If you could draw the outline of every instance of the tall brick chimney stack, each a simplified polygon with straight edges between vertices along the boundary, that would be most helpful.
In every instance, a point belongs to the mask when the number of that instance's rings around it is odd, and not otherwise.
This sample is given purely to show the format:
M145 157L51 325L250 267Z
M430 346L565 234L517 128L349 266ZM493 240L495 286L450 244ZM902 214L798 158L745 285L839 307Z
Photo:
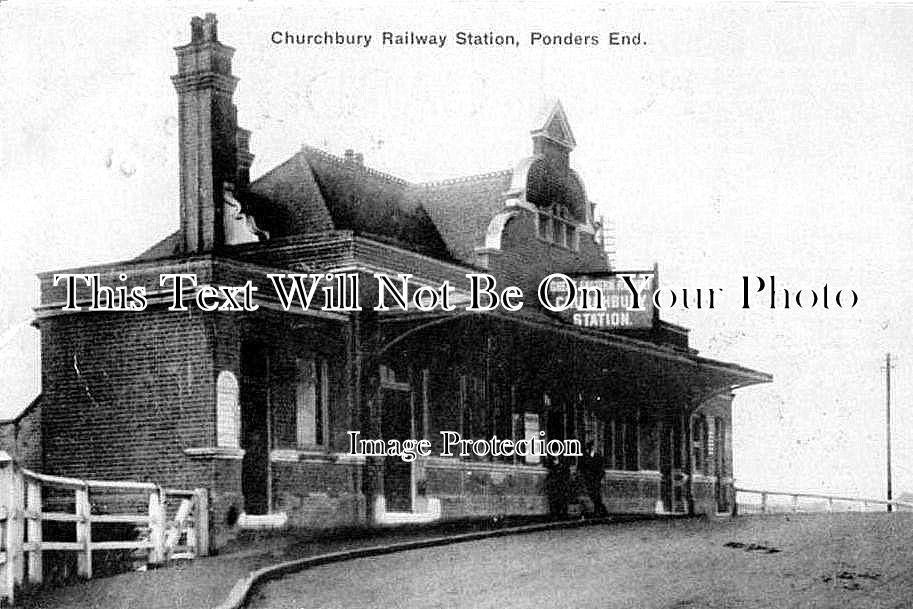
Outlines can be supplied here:
M245 189L246 184L238 184L239 172L239 156L249 163L247 150L239 155L236 109L231 100L238 79L232 75L231 62L235 50L218 42L216 16L208 12L204 18L194 17L191 22L191 42L174 49L178 59L178 73L171 78L178 94L179 116L180 204L182 247L184 253L208 252L224 244L223 211L223 184L228 182Z

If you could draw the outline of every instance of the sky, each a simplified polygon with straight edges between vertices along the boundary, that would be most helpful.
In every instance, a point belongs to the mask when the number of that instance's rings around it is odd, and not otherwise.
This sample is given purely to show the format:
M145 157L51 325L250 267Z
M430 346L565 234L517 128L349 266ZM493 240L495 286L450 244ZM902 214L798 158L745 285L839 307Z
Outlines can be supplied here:
M218 13L220 40L236 49L233 72L241 79L234 97L241 126L253 130L254 178L293 155L304 142L340 154L348 147L364 153L365 164L416 182L510 168L531 152L530 132L545 100L561 99L578 144L571 158L600 214L615 227L618 268L647 269L658 261L662 287L724 289L715 310L665 310L662 317L691 328L691 342L703 355L773 373L773 384L739 390L734 404L735 476L741 486L884 496L884 356L893 353L895 491L913 491L913 327L908 310L913 298L905 273L913 261L913 127L912 8L895 5L715 4L680 5L515 3L359 4L224 2L146 3L141 7L96 2L62 3L5 0L0 6L0 175L3 214L0 236L0 416L13 416L37 394L37 331L31 327L39 271L129 259L177 228L178 216L176 97L169 77L177 70L172 48L189 41L189 18L210 11ZM774 278L779 290L855 290L859 302L854 308L773 308L760 296L741 308L741 276ZM373 34L369 48L272 44L272 32ZM381 31L447 34L444 48L383 47L377 41ZM457 31L514 33L521 46L469 48L452 43ZM546 47L529 45L530 33L598 35L598 46ZM610 46L610 32L641 33L640 46Z

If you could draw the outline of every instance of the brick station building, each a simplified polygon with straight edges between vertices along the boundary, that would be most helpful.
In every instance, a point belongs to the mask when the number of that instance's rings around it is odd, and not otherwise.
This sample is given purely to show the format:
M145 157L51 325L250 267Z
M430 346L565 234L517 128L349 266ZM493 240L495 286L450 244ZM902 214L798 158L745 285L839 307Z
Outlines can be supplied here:
M411 273L414 285L438 285L445 280L465 291L467 273L485 272L530 294L548 273L586 274L610 272L593 206L569 159L576 142L559 102L532 131L532 154L507 170L433 183L412 183L365 166L361 154L336 156L308 146L251 183L249 133L237 125L231 62L234 50L218 41L215 16L193 19L191 42L176 48L179 72L173 78L179 104L180 228L133 260L67 271L98 274L103 285L145 285L149 304L144 311L88 312L88 288L78 293L79 311L63 310L66 293L50 272L40 275L42 289L36 322L41 332L43 392L39 409L42 471L52 474L154 481L161 484L210 489L214 523L222 533L240 526L288 525L310 527L419 521L489 515L546 513L545 466L539 459L440 457L441 430L457 430L466 438L518 438L544 430L546 438L594 440L605 457L604 503L613 512L715 513L728 508L732 500L731 403L735 387L771 381L770 375L702 357L688 345L688 330L655 318L649 329L609 331L576 326L528 302L518 313L363 311L282 310L265 275L285 272L358 273L367 303L376 273ZM257 311L247 312L170 311L160 273L194 273L202 285L258 285ZM414 462L349 454L347 431L359 430L364 438L428 438L433 455Z

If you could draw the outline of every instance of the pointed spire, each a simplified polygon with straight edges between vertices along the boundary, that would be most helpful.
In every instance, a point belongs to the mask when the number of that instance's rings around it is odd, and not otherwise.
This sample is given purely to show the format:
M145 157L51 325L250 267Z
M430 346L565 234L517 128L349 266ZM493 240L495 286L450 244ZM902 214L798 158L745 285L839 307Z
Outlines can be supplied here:
M537 150L542 147L540 140L547 140L568 152L574 149L576 145L576 141L574 137L562 104L557 98L551 98L544 107L537 122L538 127L531 132Z

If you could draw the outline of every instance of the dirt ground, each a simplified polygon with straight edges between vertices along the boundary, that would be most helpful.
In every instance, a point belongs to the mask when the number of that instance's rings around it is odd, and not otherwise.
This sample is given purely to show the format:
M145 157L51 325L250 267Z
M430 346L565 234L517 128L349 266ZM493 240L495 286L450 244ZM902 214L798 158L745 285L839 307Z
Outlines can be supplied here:
M28 592L19 599L18 605L24 609L68 609L76 607L83 609L208 609L221 603L238 580L254 570L287 561L336 551L395 543L456 534L540 523L544 518L514 517L493 521L488 519L431 524L423 526L388 529L353 530L334 533L280 532L247 535L223 550L221 555L181 562L169 567L143 572L130 572L110 577L103 577L58 587L46 587Z
M675 608L838 607L842 608L913 607L913 514L840 513L756 516L721 521L689 520L635 522L528 534L406 552L314 568L267 584L255 592L249 606L258 609L413 607L418 608L588 607Z

